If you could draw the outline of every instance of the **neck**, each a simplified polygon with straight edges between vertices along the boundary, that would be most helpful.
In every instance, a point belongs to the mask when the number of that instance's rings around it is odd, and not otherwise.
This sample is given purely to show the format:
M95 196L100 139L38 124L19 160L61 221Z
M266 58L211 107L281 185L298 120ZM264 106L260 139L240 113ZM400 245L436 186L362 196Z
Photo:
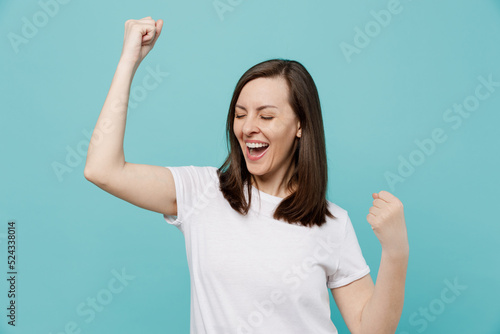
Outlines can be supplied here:
M278 197L284 198L288 196L294 192L296 188L296 185L293 186L292 190L289 190L287 186L288 182L290 179L295 166L292 162L286 171L285 171L276 175L252 175L252 185L261 191L268 194Z

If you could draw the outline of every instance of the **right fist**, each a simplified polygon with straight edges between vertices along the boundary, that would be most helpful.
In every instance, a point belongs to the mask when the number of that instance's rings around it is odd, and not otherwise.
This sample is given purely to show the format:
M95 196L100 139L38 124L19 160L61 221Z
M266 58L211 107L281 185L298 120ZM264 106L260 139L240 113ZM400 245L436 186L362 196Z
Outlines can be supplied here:
M161 32L163 24L163 20L160 19L155 22L150 16L137 20L130 19L125 22L125 28L123 48L122 50L121 59L132 63L137 66L145 57L154 46Z

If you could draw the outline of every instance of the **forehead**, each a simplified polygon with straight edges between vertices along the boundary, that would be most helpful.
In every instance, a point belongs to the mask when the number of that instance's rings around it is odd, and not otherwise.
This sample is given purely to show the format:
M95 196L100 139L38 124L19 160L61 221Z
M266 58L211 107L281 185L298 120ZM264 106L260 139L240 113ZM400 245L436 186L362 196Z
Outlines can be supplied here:
M274 77L272 78L258 78L250 81L242 89L238 98L238 104L250 107L258 107L258 105L267 104L281 105L288 104L288 87L286 81L280 77Z

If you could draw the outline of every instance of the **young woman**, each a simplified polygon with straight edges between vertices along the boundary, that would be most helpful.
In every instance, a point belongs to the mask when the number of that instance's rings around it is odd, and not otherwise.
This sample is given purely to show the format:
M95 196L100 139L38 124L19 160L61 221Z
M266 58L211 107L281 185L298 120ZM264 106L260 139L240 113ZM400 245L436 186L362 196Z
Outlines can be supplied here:
M161 33L164 21L147 18L126 21L123 50L116 72L90 142L84 174L86 178L104 190L137 206L163 214L166 221L175 226L184 234L191 281L191 334L252 333L300 333L331 334L338 333L330 317L329 289L351 333L395 333L402 310L409 249L402 203L387 191L372 194L373 202L367 218L382 246L382 255L376 285L372 280L347 211L326 199L327 171L325 142L319 97L313 80L305 68L296 61L274 59L257 64L245 72L237 84L230 105L227 121L229 156L220 168L205 166L164 167L135 164L124 161L123 142L128 100L132 79L140 63L153 47Z

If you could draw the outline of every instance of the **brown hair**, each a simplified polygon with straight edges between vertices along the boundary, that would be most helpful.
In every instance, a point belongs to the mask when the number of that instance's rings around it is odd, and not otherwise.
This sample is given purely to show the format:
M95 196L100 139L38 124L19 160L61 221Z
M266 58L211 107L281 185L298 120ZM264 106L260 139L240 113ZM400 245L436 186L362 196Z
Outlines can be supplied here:
M224 163L218 170L218 175L220 182L220 189L232 208L242 214L247 214L251 204L251 180L253 176L247 169L243 153L233 130L236 103L243 88L250 81L261 77L268 78L282 77L287 82L289 93L289 103L299 120L301 125L302 133L301 138L296 138L297 142L295 153L290 168L294 167L287 185L289 191L296 185L296 190L290 195L283 199L274 212L273 218L284 220L289 223L311 227L315 225L320 226L326 222L326 216L335 218L328 208L326 197L327 183L327 165L325 141L320 102L316 86L311 76L302 64L296 61L283 59L271 59L255 65L245 72L236 85L229 108L226 126L226 134L228 149L228 155ZM248 204L243 193L245 185L248 196Z

